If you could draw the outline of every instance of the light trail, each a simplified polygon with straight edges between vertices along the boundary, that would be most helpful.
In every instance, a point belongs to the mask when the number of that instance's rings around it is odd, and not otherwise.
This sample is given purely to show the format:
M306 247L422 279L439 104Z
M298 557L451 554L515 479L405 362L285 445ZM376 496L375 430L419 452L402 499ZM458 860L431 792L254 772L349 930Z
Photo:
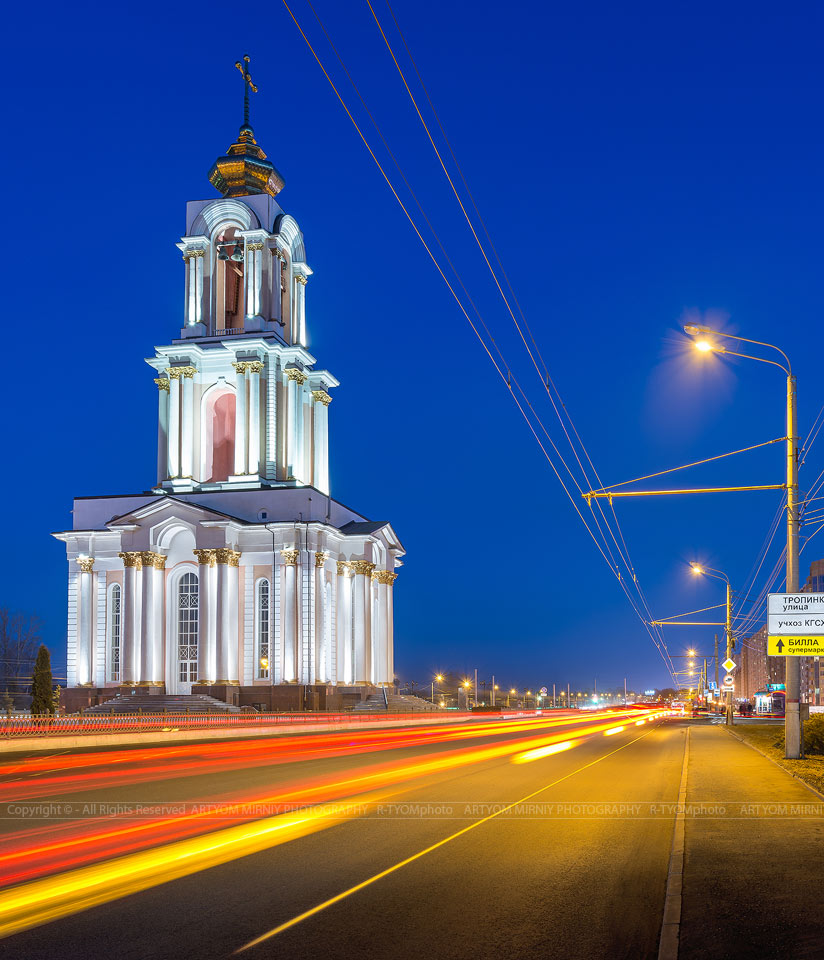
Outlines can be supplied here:
M414 760L390 761L354 769L348 777L335 779L321 777L273 794L249 794L215 810L112 827L110 821L102 832L83 833L86 824L71 825L80 833L51 842L31 844L26 837L6 838L0 869L6 882L21 884L0 894L0 937L109 901L326 828L363 812L365 803L397 793L401 785L478 763L504 759L536 751L547 757L583 741L569 741L569 717L554 724L532 724L532 735L520 736L495 744L469 745ZM593 736L614 726L615 714L578 717L577 737ZM310 807L259 819L246 806L278 803ZM215 815L248 821L216 830L214 824ZM88 861L115 855L116 859L88 865ZM20 883L37 872L54 874ZM315 805L336 803L331 812ZM554 733L544 733L544 727L559 727ZM650 711L650 717L660 716L664 711ZM135 852L136 847L152 847ZM360 813L352 813L355 804Z
M395 730L351 731L216 743L202 742L182 746L100 751L89 753L31 758L25 761L0 765L0 781L12 774L17 774L16 782L6 778L3 788L4 799L9 801L91 790L96 786L131 785L145 782L248 768L322 759L469 739L490 738L512 733L533 731L537 726L589 723L593 715L569 709L561 715L541 716L511 720L485 719L469 726L464 723L453 726L436 725ZM123 765L113 772L111 764ZM26 778L37 775L34 784Z

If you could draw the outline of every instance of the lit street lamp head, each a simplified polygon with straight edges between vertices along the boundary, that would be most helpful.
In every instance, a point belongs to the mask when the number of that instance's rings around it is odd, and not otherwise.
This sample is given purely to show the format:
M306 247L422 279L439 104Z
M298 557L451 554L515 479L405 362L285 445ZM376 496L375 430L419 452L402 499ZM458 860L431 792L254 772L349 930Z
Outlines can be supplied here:
M707 340L699 340L694 343L696 349L702 352L708 352L712 351L717 348L709 341Z
M699 564L695 563L690 563L690 567L695 575L702 575L704 572L703 568Z

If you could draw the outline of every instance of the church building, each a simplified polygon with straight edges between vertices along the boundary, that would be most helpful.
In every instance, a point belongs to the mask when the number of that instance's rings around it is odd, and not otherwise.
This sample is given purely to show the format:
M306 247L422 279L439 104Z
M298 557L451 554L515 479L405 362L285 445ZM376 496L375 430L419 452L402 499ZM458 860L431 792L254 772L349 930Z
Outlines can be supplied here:
M187 203L185 233L179 243L185 274L185 309L180 334L148 359L147 387L156 393L158 425L157 483L143 494L74 499L73 529L55 534L68 548L68 710L98 704L121 693L206 694L235 705L284 710L339 708L393 683L393 591L404 550L389 522L372 521L330 497L328 433L330 406L338 380L309 353L306 312L310 269L300 227L277 203L284 181L255 139L248 117L250 77L244 58L245 118L237 139L214 164L208 176L219 197Z

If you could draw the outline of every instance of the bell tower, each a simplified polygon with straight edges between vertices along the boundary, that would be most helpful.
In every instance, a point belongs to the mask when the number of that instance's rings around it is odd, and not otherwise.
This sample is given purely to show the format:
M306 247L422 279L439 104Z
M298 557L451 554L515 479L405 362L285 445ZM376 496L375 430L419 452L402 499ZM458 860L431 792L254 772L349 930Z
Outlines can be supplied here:
M315 369L316 359L307 351L306 287L312 271L307 262L302 232L294 219L283 211L276 199L285 181L257 143L249 119L249 93L258 91L249 74L249 57L236 64L244 80L244 119L236 140L213 165L208 176L221 198L188 202L185 234L178 244L185 266L184 320L179 336L146 361L155 369L159 393L157 488L177 492L238 488L310 485L329 495L328 424L329 391L339 383L328 371Z

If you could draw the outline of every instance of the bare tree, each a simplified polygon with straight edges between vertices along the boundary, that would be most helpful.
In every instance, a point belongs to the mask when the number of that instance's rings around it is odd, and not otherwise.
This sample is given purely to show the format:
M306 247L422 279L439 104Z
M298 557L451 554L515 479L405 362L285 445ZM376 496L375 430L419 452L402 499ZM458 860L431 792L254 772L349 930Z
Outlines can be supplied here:
M41 623L35 616L12 612L7 608L0 608L0 689L9 691L19 706L23 695L28 694L35 660L41 640Z

